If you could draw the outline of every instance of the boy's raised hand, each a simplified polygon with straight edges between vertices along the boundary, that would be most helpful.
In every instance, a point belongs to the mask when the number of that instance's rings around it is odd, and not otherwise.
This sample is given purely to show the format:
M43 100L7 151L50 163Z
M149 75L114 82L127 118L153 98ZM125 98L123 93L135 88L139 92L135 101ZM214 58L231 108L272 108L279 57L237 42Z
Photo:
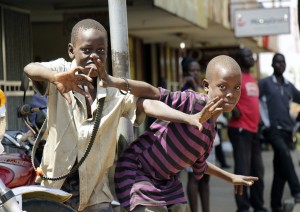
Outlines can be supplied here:
M109 73L108 75L105 69L104 65L100 58L95 54L92 54L91 57L92 57L97 68L97 71L100 82L99 83L100 86L105 88L106 86L107 88L109 84L110 86L111 80ZM93 71L92 69L91 71Z
M93 85L91 84L92 80L93 79L84 74L76 74L78 71L78 73L83 72L84 68L79 66L74 68L67 72L61 72L54 75L54 79L51 83L55 84L58 90L62 96L66 99L69 104L71 104L71 99L68 93L70 91L74 91L79 93L83 95L88 98L90 97L90 94L88 93L83 89L83 86L87 86L91 89L93 89ZM81 85L82 87L78 87Z
M207 121L210 118L215 115L217 115L217 116L223 112L223 108L219 107L223 102L223 99L219 97L215 97L214 99L208 101L204 108L199 113L192 115L195 117L194 122L198 122L197 123L193 123L191 124L199 128L200 132L201 131L203 127L202 124L203 123Z
M235 194L243 195L243 186L251 186L255 183L254 182L258 180L258 177L247 176L232 174L232 182L234 185Z

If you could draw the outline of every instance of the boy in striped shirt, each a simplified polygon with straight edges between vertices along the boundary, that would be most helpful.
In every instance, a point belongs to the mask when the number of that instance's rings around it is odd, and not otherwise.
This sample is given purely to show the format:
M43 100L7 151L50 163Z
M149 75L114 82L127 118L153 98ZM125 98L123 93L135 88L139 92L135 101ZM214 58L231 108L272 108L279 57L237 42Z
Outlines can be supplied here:
M199 120L202 125L199 129L185 123L178 123L170 121L163 121L158 119L152 124L148 130L144 133L126 149L118 160L115 175L115 184L117 197L123 207L130 211L188 211L187 201L184 195L184 191L178 175L185 167L192 167L195 175L196 179L200 180L204 174L213 175L233 184L235 188L235 193L243 194L243 186L251 186L258 178L256 177L236 175L225 171L205 161L206 160L213 146L213 141L216 134L216 119L223 112L230 112L235 106L240 98L241 90L241 71L239 66L234 59L228 56L222 55L214 58L210 61L207 67L206 77L203 81L203 86L206 94L201 94L197 92L190 90L182 92L173 92L157 87L158 99L176 110L189 114L199 114ZM147 104L147 99L140 99L137 105L139 110L143 111L148 115L152 113L156 109L155 105ZM109 79L110 78L102 77L103 85L108 86L113 86ZM132 91L136 90L134 81L130 79L129 83Z

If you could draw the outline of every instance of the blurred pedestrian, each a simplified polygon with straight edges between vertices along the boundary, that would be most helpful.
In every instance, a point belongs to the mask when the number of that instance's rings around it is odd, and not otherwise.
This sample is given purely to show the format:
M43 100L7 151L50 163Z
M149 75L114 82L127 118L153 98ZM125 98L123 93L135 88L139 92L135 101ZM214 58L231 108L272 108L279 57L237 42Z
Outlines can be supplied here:
M228 125L228 135L233 147L234 165L234 174L249 175L258 177L259 179L255 185L250 188L250 193L246 189L242 195L235 195L235 198L237 206L237 212L243 212L250 211L250 207L252 206L255 212L268 210L264 208L264 201L263 197L264 185L263 179L264 175L264 169L259 139L258 136L258 125L260 120L259 103L259 91L257 82L250 72L250 70L254 65L253 52L248 48L242 48L237 51L236 56L236 60L241 67L242 77L241 97L235 108L233 109L231 118Z
M219 162L222 169L228 169L232 167L227 163L226 156L223 149L223 138L222 129L226 128L228 124L228 121L224 114L221 114L218 118L216 123L217 125L218 137L219 135L220 140L220 144L216 145L215 148L215 153L217 161Z
M200 180L196 180L196 179L193 173L193 169L189 166L186 170L188 174L187 189L187 194L190 208L191 212L198 212L198 192L199 194L202 210L202 212L210 212L209 201L209 184L210 176L205 173ZM184 91L190 89L200 93L205 93L205 92L201 83L204 77L201 77L201 68L199 63L194 58L190 57L185 57L182 61L181 65L182 65L183 74L184 78L184 84L181 90ZM211 153L207 160L214 164L214 147ZM214 140L214 146L216 143Z
M205 93L205 92L202 85L202 80L204 79L205 73L206 72L202 72L201 69L199 62L192 57L188 56L188 57L183 58L182 62L181 62L183 74L183 80L184 84L182 88L181 87L181 91L184 91L190 89L196 91L200 93Z
M30 107L33 108L38 108L41 110L38 112L33 113L28 117L31 124L39 129L40 129L45 119L45 118L47 111L47 96L44 96L36 92L34 92L34 94L31 99L30 103Z
M273 75L260 80L259 84L261 108L261 115L264 125L269 128L268 133L268 139L274 151L273 168L273 179L271 191L271 205L273 212L279 212L283 211L282 199L285 183L287 182L290 188L292 196L294 197L295 203L300 203L300 185L298 177L296 173L290 151L293 146L293 136L294 122L290 115L290 104L293 102L300 103L300 93L291 82L284 78L283 74L286 68L285 56L277 52L272 58Z

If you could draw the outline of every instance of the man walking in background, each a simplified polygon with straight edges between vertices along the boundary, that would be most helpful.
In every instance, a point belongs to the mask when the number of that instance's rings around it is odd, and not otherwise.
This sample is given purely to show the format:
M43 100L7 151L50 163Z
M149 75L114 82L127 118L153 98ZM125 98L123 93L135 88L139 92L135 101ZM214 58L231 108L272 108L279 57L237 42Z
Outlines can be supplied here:
M290 153L293 143L292 137L293 133L294 123L290 115L290 103L295 102L300 104L300 92L295 88L293 84L283 77L286 66L284 55L277 53L273 56L272 65L274 70L273 75L259 81L260 96L259 94L261 105L261 116L265 127L269 128L268 133L268 138L274 150L273 169L273 179L271 191L271 206L273 212L280 212L284 211L282 204L282 199L285 183L288 182L292 194L296 203L300 203L300 185Z

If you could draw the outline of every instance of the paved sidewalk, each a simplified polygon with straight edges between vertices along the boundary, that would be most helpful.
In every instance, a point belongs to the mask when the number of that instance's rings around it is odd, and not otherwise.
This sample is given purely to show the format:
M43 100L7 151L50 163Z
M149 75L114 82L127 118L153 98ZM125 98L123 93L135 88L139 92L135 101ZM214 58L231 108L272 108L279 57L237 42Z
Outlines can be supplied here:
M210 177L210 198L211 212L235 212L236 206L233 194L233 186L215 177ZM264 177L265 185L264 197L265 199L265 207L270 211L270 192L273 175L272 161L273 157L273 150L263 151L263 157L265 169L265 179ZM296 172L300 178L300 168L298 164L297 152L291 152L294 160ZM226 158L231 167L228 171L233 172L233 163L232 152L226 152ZM286 184L283 199L284 200L292 201L293 200L290 194L289 186ZM230 143L225 141L225 150L230 151ZM186 177L184 173L182 173L182 178L185 187L186 185ZM300 206L297 206L293 212L300 212ZM201 210L198 211L201 212Z

